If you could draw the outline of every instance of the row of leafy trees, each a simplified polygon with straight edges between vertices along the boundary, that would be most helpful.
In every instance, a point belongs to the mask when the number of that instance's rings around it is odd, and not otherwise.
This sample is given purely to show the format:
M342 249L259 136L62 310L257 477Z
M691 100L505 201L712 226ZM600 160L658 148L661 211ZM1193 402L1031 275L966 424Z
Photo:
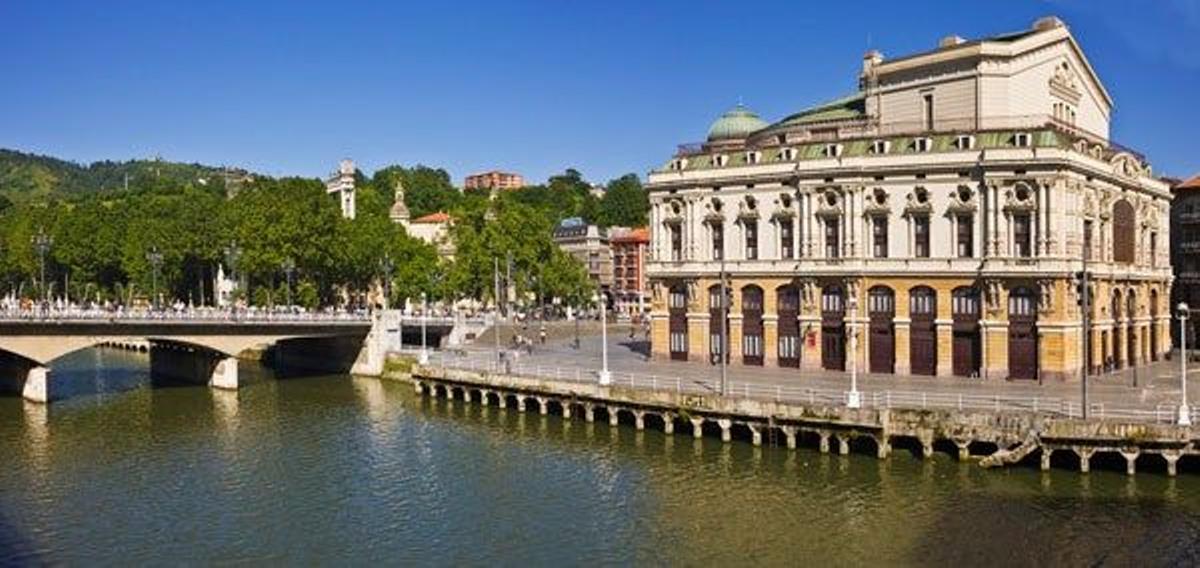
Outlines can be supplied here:
M232 198L214 184L140 184L129 191L49 197L0 208L0 281L4 292L39 298L42 260L34 244L40 232L50 240L43 262L50 295L61 296L64 285L72 298L99 298L122 302L148 297L154 285L165 298L211 305L214 300L213 281L218 266L233 267L254 304L283 303L286 293L302 306L340 305L381 281L382 274L389 273L393 303L417 298L423 293L432 299L493 299L493 268L499 260L517 297L546 302L586 303L592 292L583 266L557 248L550 239L554 225L564 217L579 216L605 224L637 225L645 220L645 195L635 175L613 180L604 198L597 199L573 169L545 184L505 193L492 201L486 194L458 192L443 169L391 167L377 171L371 178L357 174L358 215L355 220L342 219L336 200L327 195L320 180L296 178L261 178L245 185ZM457 250L454 261L439 256L434 248L408 235L388 217L396 181L404 182L406 203L414 217L445 210L456 220L450 232Z

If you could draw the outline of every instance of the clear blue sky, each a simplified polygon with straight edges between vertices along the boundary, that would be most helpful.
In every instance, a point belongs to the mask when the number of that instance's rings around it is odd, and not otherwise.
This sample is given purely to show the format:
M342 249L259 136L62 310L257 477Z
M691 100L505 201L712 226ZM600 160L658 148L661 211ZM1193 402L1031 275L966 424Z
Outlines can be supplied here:
M343 156L353 157L367 173L385 165L422 163L448 168L457 184L471 171L498 168L519 171L535 182L571 166L598 183L628 172L642 173L667 159L677 143L701 140L712 119L740 99L770 120L853 89L862 54L869 45L891 57L928 49L950 32L969 38L1024 29L1040 15L1056 14L1067 22L1115 99L1113 138L1147 154L1159 173L1185 176L1199 171L1200 95L1200 0L1048 2L621 2L378 2L224 1L69 2L0 0L0 146L84 161L159 156L172 160L233 165L274 175L323 175Z

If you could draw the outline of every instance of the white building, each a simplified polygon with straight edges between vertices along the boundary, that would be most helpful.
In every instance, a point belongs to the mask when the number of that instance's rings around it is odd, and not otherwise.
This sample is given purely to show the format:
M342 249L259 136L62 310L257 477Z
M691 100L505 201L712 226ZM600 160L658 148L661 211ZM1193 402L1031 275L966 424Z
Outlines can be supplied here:
M356 215L355 183L354 176L356 169L354 162L348 158L340 161L338 168L325 182L327 193L337 194L343 218L354 219Z

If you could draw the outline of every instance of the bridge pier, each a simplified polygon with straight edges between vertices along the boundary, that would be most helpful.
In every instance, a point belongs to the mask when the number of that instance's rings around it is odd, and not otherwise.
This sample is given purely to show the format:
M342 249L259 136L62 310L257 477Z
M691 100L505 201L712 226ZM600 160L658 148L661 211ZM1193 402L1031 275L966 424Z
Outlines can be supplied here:
M150 354L150 367L152 379L163 379L200 384L207 384L215 388L230 390L237 390L239 386L238 362L236 358L223 354L178 344L156 342L151 345Z
M23 398L28 401L39 403L48 403L53 399L52 384L49 368L39 366L34 366L27 371L23 385L21 389Z

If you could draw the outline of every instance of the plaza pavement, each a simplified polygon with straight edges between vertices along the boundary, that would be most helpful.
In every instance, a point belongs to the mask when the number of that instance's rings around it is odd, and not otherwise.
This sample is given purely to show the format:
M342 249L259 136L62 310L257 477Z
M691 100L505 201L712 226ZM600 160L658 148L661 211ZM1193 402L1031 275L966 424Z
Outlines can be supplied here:
M865 393L926 393L943 396L1002 397L1022 397L1078 404L1081 397L1081 383L1014 381L995 378L938 377L903 375L876 375L859 372L857 388ZM1180 390L1178 358L1089 378L1089 397L1093 408L1126 409L1167 414L1180 403ZM680 381L716 392L720 377L719 366L697 361L646 360L648 344L640 330L631 340L628 325L614 324L609 327L608 342L609 369L618 377L630 373L659 380L664 384ZM599 331L593 324L581 330L579 349L575 349L573 329L565 331L562 325L551 326L545 346L537 343L538 329L536 324L516 331L534 339L532 353L521 351L514 359L520 368L588 377L602 367ZM844 391L850 388L850 372L813 371L768 366L752 367L733 362L727 368L728 381L737 389L748 385L762 393L776 388ZM496 360L494 341L476 342L462 350L438 351L432 362L461 363L486 365ZM1200 386L1189 388L1189 402L1194 407L1199 398L1195 393ZM1200 378L1200 365L1193 363L1189 368L1189 377Z

